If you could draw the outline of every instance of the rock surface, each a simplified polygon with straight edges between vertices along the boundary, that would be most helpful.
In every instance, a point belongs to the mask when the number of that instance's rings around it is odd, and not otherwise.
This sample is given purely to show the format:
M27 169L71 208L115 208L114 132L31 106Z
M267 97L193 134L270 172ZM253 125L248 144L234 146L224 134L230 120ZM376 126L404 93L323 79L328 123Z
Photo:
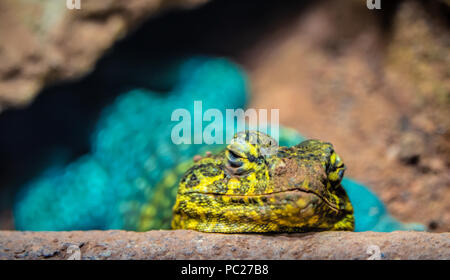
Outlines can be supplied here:
M173 1L155 0L148 1L136 0L123 1L119 0L81 0L81 9L67 9L65 0L55 1L44 1L28 0L24 1L4 0L0 2L0 38L8 40L0 40L0 112L4 107L24 105L31 101L41 88L55 82L77 78L91 70L98 58L117 40L139 25L145 19L173 7L190 8L205 2L205 0L177 0Z
M238 234L234 235L202 233L192 231L177 230L173 231L151 231L142 233L121 231L30 232L0 231L0 259L84 259L88 260L107 259L446 259L450 259L450 233L401 232L385 233L366 232L362 233L346 232L329 232L298 234L265 235L247 234Z

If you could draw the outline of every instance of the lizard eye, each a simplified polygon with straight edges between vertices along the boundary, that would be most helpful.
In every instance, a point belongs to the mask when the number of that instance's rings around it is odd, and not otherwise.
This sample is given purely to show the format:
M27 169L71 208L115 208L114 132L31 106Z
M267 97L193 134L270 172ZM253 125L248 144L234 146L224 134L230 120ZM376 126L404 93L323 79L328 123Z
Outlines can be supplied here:
M345 172L346 168L342 160L339 155L334 152L333 152L330 157L329 159L329 163L327 171L329 181L335 184L339 184L343 177Z
M227 147L225 154L227 160L226 165L227 169L234 174L241 175L250 172L259 170L266 166L266 159L274 155L278 150L278 143L268 135L255 131L244 131L236 134Z
M226 154L228 161L229 165L232 167L238 167L242 166L243 163L241 159L243 158L240 155L233 151L228 149Z
M259 145L257 135L253 132L246 131L236 134L229 145L227 146L225 154L227 160L226 165L227 169L233 173L237 175L241 175L257 169L257 165L261 163Z
M225 154L227 160L226 165L231 172L238 175L243 174L247 170L246 165L248 161L246 154L247 148L244 142L232 142L227 148Z

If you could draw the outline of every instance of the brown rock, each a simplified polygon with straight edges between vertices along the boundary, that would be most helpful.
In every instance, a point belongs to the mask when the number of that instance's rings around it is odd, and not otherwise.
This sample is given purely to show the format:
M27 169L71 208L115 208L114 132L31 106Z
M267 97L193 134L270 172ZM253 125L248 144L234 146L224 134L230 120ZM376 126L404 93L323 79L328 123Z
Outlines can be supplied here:
M450 259L450 233L401 232L385 233L365 232L361 233L347 232L324 232L318 233L265 235L245 234L215 234L181 230L172 231L151 231L142 233L121 231L30 232L0 231L0 259L182 259L370 259Z
M178 0L174 1L156 0L149 1L133 0L124 1L120 0L107 0L103 1L89 0L81 0L81 9L68 9L65 1L26 1L2 0L0 4L0 62L0 111L8 106L24 105L31 101L36 94L43 86L60 81L79 77L91 70L97 59L118 39L122 37L129 31L135 28L145 19L173 7L189 8L205 2L207 0Z

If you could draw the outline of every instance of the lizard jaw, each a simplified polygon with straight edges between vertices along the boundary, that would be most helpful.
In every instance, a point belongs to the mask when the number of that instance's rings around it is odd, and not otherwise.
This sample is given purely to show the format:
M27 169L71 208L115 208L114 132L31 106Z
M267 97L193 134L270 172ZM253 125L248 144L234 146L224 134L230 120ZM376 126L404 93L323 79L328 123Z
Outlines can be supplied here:
M180 201L175 205L174 210L178 217L183 217L183 220L174 220L172 227L197 230L207 232L220 232L224 233L241 232L276 232L281 230L288 232L300 232L307 228L312 227L313 223L318 221L317 216L321 215L315 211L323 202L318 196L313 193L307 192L300 190L292 190L275 193L256 195L229 195L223 194L194 192L180 195ZM189 201L202 201L202 204L190 204Z

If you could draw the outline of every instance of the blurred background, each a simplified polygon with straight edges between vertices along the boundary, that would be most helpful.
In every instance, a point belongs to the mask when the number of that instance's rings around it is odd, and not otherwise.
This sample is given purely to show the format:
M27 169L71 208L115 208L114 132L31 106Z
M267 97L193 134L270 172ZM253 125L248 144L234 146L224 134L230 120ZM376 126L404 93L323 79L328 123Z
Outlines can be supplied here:
M421 1L417 0L381 1L381 9L368 10L365 0L291 1L183 0L81 0L81 9L67 9L65 0L0 0L0 229L14 229L12 209L19 187L38 174L47 163L62 158L68 162L90 151L89 138L102 109L130 87L147 87L147 79L138 74L157 72L160 62L173 56L200 54L226 57L242 66L248 76L250 99L249 108L280 109L280 123L296 129L308 138L316 138L332 142L348 167L346 175L368 185L386 204L390 212L401 221L424 223L432 232L450 231L450 2L445 0Z

